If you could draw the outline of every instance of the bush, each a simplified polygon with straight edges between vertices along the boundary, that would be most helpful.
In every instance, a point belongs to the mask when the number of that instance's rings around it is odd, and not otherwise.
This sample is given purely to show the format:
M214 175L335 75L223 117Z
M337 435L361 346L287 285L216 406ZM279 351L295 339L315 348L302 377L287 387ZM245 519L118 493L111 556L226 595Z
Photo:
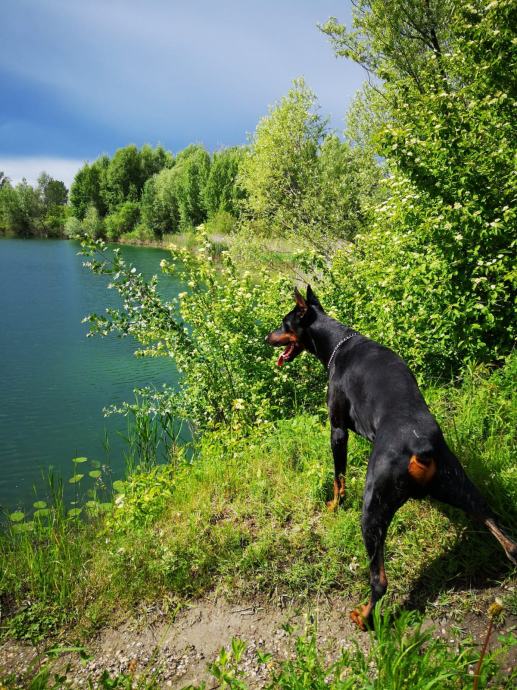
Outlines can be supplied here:
M132 201L125 201L113 212L104 219L106 236L109 240L116 241L120 236L128 233L134 230L138 224L140 219L140 203Z
M265 335L279 323L284 313L292 307L292 286L283 278L258 277L247 274L239 274L227 252L220 253L222 263L215 266L212 244L205 238L197 254L173 247L173 262L162 261L162 268L167 273L173 273L187 289L170 302L161 302L156 290L156 280L147 285L143 278L115 252L114 261L105 263L105 254L89 263L96 271L106 273L112 277L111 284L121 294L126 309L110 310L108 316L89 316L93 331L102 334L115 331L133 335L144 347L140 354L173 356L182 375L180 391L176 394L179 415L191 421L196 428L208 428L224 424L238 426L292 415L295 408L320 406L324 375L307 357L300 357L293 366L299 377L290 372L278 371L274 365L277 355L264 341ZM97 250L105 250L103 243L85 243L85 250L93 259ZM282 302L282 295L289 295L288 299Z
M230 213L224 210L220 210L210 217L204 225L204 231L209 235L221 235L225 236L233 234L235 232L237 225L237 219Z

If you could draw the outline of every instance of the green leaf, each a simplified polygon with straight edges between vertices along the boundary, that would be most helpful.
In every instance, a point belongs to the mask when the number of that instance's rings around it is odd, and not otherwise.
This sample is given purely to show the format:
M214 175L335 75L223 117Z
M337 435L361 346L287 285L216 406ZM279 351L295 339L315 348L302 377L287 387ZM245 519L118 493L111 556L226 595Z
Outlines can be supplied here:
M117 480L113 482L113 489L118 493L122 493L125 489L125 482L124 482L120 480Z
M74 484L79 482L84 476L84 474L76 474L69 479L69 483Z
M77 464L83 463L87 461L87 457L75 457L77 458L73 458L72 461L73 462Z
M100 477L102 473L101 472L100 470L93 470L88 473L90 477L95 479Z
M51 511L47 508L42 508L44 509L39 509L34 512L34 518L40 518L45 517L49 515Z
M15 511L9 515L10 520L15 523L20 522L24 519L25 515L22 511Z
M39 510L39 509L43 509L47 508L47 503L44 501L37 501L33 503L33 507Z
M13 525L13 531L19 533L28 532L33 530L34 526L34 521L24 523L20 523Z
M80 508L73 508L68 511L68 516L71 517L76 517L80 515L82 511L82 509Z

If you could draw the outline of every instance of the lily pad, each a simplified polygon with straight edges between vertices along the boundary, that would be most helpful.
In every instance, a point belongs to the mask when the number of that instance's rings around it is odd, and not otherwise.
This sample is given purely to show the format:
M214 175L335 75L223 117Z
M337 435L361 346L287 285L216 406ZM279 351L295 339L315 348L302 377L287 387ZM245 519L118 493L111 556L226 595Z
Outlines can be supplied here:
M87 457L75 457L77 458L73 458L72 461L73 462L77 464L83 463L87 461Z
M122 480L117 480L113 482L113 489L118 493L122 493L125 489L125 484Z
M69 479L69 483L74 484L79 482L84 476L84 474L76 474Z
M39 510L47 508L47 503L44 501L37 501L33 503L33 507Z
M97 470L92 470L88 473L90 477L95 479L100 477L102 473L101 474L101 470L95 469Z
M19 533L32 531L34 527L34 523L35 522L32 521L28 522L20 523L13 525L13 531L17 532Z
M82 511L82 509L80 508L73 508L68 511L68 516L71 517L76 517L80 515Z
M25 515L22 511L15 511L9 515L9 517L11 521L16 523L20 522L24 519Z

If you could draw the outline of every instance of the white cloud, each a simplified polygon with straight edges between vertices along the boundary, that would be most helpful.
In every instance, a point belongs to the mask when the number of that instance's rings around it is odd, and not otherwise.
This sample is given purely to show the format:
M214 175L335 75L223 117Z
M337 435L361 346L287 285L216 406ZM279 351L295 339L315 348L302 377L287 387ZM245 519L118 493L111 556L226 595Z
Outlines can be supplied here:
M56 158L48 157L8 157L0 156L0 170L9 177L12 183L16 184L24 178L32 185L36 184L37 179L42 171L46 172L55 179L63 181L68 188L69 188L78 169L83 165L84 161L75 159Z

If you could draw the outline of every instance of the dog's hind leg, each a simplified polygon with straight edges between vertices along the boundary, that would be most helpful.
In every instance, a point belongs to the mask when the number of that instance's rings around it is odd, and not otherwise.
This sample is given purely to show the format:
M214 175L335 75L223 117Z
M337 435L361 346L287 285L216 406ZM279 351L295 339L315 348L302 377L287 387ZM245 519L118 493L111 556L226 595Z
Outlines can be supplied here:
M347 462L347 453L348 431L331 425L331 446L334 463L334 475L333 498L327 502L327 508L332 511L337 509L341 501L344 500L346 488L345 487L345 478Z
M387 589L387 581L384 565L384 547L388 529L394 515L410 496L409 482L398 476L390 471L391 461L383 463L384 458L372 456L369 465L366 486L364 495L362 517L362 530L363 538L370 562L370 575L371 595L368 603L353 610L349 617L364 631L367 625L371 625L372 613L376 604L384 595Z
M512 564L517 565L517 544L504 533L497 523L495 515L477 488L468 477L456 456L447 448L440 456L437 465L437 472L427 488L431 497L457 508L461 509L478 521L483 523L500 543Z

